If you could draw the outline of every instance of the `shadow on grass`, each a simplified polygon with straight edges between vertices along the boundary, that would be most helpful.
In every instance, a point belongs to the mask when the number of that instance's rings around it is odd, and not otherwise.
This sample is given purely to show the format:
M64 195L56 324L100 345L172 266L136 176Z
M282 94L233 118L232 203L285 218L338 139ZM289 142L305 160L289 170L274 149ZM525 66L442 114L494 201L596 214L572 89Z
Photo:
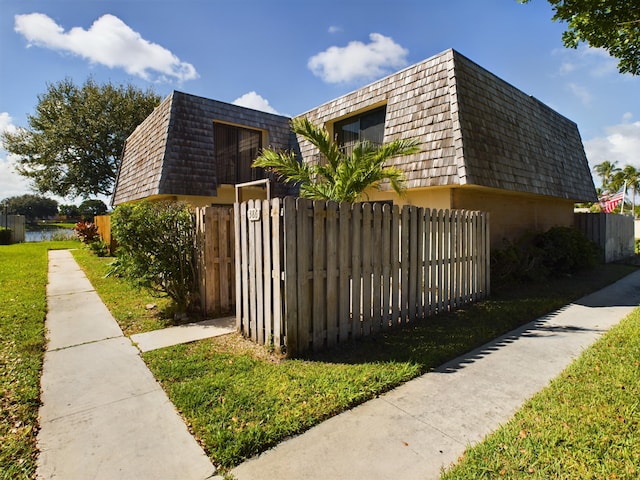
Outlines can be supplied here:
M585 294L598 290L633 272L640 271L628 265L600 265L595 270L568 278L555 279L543 284L514 286L507 291L497 292L490 298L456 311L426 318L407 326L349 342L325 352L307 355L306 360L333 363L357 364L373 362L408 362L418 365L422 374L441 366L447 371L453 372L525 336L551 335L568 329L581 330L579 326L564 327L551 324L553 318L563 311L569 303L576 301L583 306L605 306L606 290L583 298ZM639 292L632 296L621 296L634 305L638 304Z

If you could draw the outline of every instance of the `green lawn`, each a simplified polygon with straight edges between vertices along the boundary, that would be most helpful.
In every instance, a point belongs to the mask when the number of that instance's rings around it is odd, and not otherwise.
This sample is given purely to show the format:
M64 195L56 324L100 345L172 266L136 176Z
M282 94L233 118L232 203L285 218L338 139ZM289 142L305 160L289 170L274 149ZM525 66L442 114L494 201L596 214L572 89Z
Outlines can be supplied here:
M77 248L80 244L75 241L67 242L45 242L0 246L0 333L0 479L7 480L34 478L37 450L35 441L38 428L37 416L40 400L39 382L44 348L44 322L46 310L47 250L57 248Z
M640 309L636 309L632 314L611 330L589 349L545 389L528 401L512 420L466 453L462 461L443 476L443 480L504 478L509 479L632 479L640 478Z

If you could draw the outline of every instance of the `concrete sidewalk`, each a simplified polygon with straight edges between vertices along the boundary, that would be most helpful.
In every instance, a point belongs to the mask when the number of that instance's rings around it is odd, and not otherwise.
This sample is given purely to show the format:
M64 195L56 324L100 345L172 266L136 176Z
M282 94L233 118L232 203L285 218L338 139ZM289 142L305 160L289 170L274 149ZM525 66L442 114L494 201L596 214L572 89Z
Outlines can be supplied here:
M48 312L46 322L48 344L44 359L41 387L40 430L38 436L39 455L37 477L44 480L61 479L67 480L154 479L196 480L212 478L215 468L193 437L169 400L140 357L138 349L126 338L69 251L50 251L49 256L49 283L47 289Z
M526 400L543 388L564 369L587 347L640 304L640 270L610 286L545 317L539 319L392 391L378 398L337 416L235 468L231 473L239 480L277 479L282 480L337 480L438 479L442 466L448 466L463 454L468 445L479 441L513 416Z

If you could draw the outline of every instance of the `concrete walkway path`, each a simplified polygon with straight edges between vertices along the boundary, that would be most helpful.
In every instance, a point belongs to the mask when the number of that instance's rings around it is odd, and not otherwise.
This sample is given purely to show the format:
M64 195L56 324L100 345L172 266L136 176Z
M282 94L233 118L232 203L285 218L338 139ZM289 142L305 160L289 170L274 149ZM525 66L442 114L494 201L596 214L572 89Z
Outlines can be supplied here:
M526 400L543 388L607 330L640 305L640 270L610 286L545 317L541 318L388 393L331 419L255 458L235 468L231 473L239 480L277 479L282 480L337 480L438 479L442 466L448 466L463 454L468 445L479 441L513 416Z
M224 318L209 319L204 321L175 326L163 329L131 335L131 339L141 352L145 352L161 348L213 337L230 333L236 331L235 327L236 321L235 317L222 317Z
M69 251L50 251L49 256L49 283L47 287L48 312L46 322L48 342L41 382L40 430L38 436L39 455L37 477L43 480L112 480L132 479L196 480L212 478L215 468L191 434L162 389L145 365L130 339L126 338Z

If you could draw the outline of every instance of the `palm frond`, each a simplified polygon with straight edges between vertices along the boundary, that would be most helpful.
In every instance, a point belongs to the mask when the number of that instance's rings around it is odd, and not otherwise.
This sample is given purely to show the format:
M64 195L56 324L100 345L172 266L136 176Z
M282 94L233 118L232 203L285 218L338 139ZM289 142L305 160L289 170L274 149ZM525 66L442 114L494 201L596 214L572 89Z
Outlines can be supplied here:
M289 152L277 152L271 149L263 149L260 155L253 162L252 167L264 168L266 170L272 172L287 183L291 184L311 182L312 173L307 165L299 163L293 153Z
M321 155L325 157L332 169L335 171L343 156L338 145L332 140L328 131L313 124L305 117L295 118L291 120L291 125L293 132L302 136L316 147Z

